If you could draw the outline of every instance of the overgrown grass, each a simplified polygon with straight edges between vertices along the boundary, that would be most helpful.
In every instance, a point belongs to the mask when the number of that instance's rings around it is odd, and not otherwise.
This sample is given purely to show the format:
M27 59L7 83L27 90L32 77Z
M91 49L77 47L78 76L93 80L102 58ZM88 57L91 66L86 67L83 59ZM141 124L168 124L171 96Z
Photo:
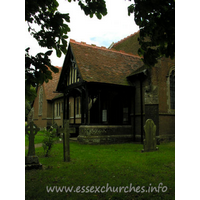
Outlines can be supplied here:
M62 144L55 144L49 157L44 157L43 148L36 148L36 154L43 165L43 170L34 170L26 171L26 183L25 195L27 199L157 199L164 199L168 200L175 199L175 144L173 143L161 144L158 151L141 153L142 145L140 144L125 144L103 145L82 145L75 142L70 142L70 152L71 162L67 163L63 161L63 148ZM79 186L105 186L106 189L107 182L111 187L130 186L145 186L145 192L134 192L133 188L131 192L124 192L124 190L116 192L112 192L110 191L102 193L93 193L87 192L82 193L68 192L47 192L46 186L65 186L74 187L74 189ZM158 188L159 183L163 183L163 186L167 186L167 191L163 193L161 188L159 192L149 192L152 186Z

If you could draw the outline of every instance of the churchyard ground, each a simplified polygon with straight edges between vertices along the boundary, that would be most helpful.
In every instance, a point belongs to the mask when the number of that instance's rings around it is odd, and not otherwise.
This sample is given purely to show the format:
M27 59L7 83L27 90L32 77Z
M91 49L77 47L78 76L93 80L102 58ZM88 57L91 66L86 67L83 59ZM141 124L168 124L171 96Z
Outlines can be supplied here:
M56 143L53 147L49 157L44 157L44 152L42 147L35 149L36 154L43 166L43 170L25 170L25 195L26 199L164 199L168 200L175 199L175 143L172 142L159 145L159 151L140 153L143 146L142 144L135 144L131 143L125 144L99 145L82 145L76 142L70 141L70 162L63 162L63 143ZM73 188L72 192L66 191L67 187ZM27 149L24 154L27 155Z

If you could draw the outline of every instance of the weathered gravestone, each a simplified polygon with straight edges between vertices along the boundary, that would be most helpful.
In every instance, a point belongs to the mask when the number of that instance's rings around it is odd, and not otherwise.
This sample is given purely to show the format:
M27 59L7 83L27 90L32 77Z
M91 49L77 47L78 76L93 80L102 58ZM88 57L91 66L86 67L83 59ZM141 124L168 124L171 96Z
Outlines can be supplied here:
M69 141L70 135L69 120L64 120L64 128L58 128L58 133L63 133L63 149L64 161L69 162L70 162L70 145L69 147L70 143Z
M39 130L39 129L33 122L32 120L26 127L25 130L25 134L27 134L29 139L28 154L25 158L25 168L28 169L38 169L42 167L42 166L39 162L38 156L35 155L35 151L34 140L35 136Z
M145 135L145 139L143 141L143 148L145 148L141 151L143 152L144 151L148 152L149 151L153 151L158 150L158 147L156 147L156 126L153 121L152 119L147 119L145 124L144 127Z

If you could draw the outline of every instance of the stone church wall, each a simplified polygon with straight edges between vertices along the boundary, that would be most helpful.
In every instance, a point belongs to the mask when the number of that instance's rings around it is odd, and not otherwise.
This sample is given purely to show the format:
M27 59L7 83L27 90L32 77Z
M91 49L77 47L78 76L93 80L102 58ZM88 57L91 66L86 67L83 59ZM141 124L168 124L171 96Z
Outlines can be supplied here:
M79 132L78 141L83 144L106 144L131 142L133 137L132 133L132 129L131 125L120 125L122 126L116 125L81 125L79 128Z

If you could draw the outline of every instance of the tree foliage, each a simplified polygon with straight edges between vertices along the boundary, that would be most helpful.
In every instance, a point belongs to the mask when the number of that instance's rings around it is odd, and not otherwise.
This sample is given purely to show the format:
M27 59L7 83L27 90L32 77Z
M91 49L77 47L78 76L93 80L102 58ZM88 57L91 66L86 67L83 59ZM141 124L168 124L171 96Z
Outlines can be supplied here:
M139 26L140 30L139 45L140 43L141 47L138 51L139 55L143 55L143 60L145 64L149 66L153 66L157 63L157 59L162 56L169 57L173 59L175 55L175 0L135 0L135 4L130 5L128 8L128 14L134 13L135 21L138 26Z
M85 14L91 16L89 17L93 17L93 14L95 14L98 19L100 19L107 14L107 12L105 0L85 0L85 2L81 1L78 2L80 3L78 3L82 10L84 10ZM72 1L70 0L69 0L70 2Z
M47 81L52 78L52 72L57 74L58 69L51 65L50 54L51 56L53 48L56 52L57 56L60 57L62 53L66 54L67 50L67 43L66 39L69 37L67 35L70 30L69 26L65 23L70 23L70 17L68 13L64 14L59 12L58 9L59 3L55 0L25 0L25 20L28 25L28 30L31 35L37 40L39 46L48 48L49 50L45 53L40 52L35 56L30 55L29 52L30 48L25 49L25 96L27 100L34 96L33 92L30 88ZM95 14L99 20L107 13L106 5L104 0L86 0L83 2L78 0L77 2L80 7L85 13L91 17ZM67 1L71 3L71 0ZM37 28L34 26L37 25Z
M29 97L27 98L25 98L25 121L27 119L28 115L31 110L33 102L36 96L35 93L36 95L36 88L34 88L31 86L29 94Z

